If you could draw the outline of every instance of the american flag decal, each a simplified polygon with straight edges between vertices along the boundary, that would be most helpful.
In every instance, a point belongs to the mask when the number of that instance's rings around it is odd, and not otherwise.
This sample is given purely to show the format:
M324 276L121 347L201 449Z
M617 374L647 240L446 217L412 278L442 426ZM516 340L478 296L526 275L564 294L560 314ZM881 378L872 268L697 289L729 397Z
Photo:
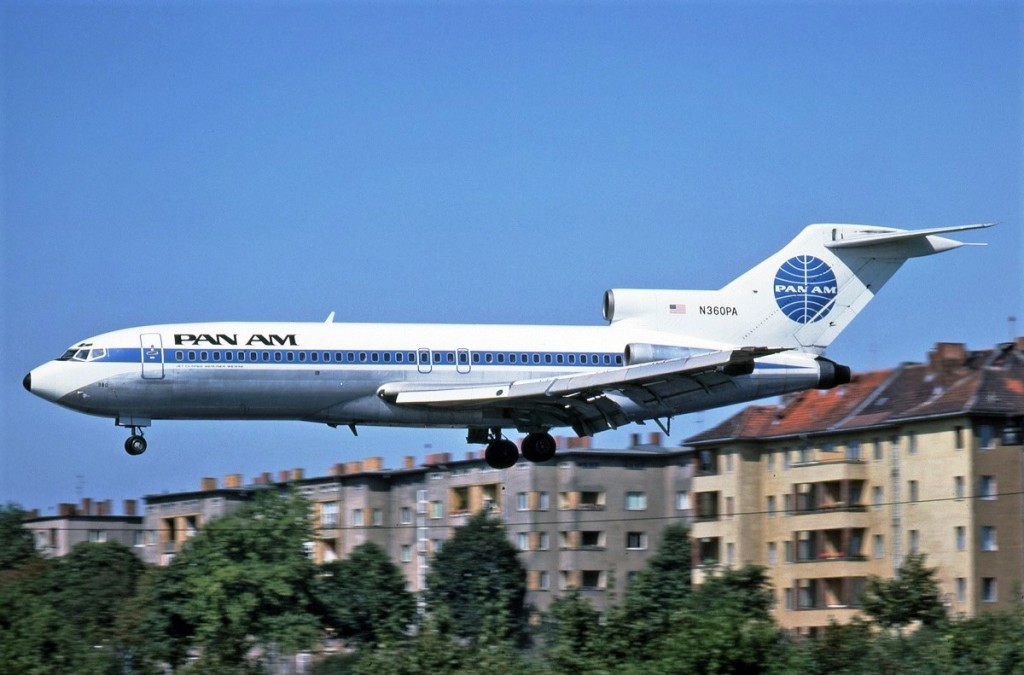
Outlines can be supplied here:
M669 304L669 313L674 314L686 314L686 308L685 304Z

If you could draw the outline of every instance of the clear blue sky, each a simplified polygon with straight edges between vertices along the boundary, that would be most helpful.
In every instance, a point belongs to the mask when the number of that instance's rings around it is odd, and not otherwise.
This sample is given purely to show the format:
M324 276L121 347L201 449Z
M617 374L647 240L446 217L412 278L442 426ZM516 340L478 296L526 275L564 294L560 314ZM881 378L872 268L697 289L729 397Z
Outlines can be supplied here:
M382 454L390 466L425 449L465 453L464 431L362 430L360 435L303 423L163 422L149 430L150 450L137 459L123 453L124 432L108 420L75 414L29 395L20 387L23 374L86 336L137 324L210 320L322 320L334 309L340 320L601 324L600 299L608 287L717 288L772 252L810 222L857 222L913 228L1000 220L1000 227L964 237L991 244L910 262L829 352L859 370L922 359L934 341L963 341L979 349L1007 339L1010 314L1024 322L1022 303L1022 5L1010 2L664 3L111 3L9 1L2 4L2 93L0 499L44 510L81 496L118 499L198 487L200 477L301 467L320 475L335 462ZM676 419L673 443L722 418L719 412ZM620 448L635 428L599 436L597 444Z

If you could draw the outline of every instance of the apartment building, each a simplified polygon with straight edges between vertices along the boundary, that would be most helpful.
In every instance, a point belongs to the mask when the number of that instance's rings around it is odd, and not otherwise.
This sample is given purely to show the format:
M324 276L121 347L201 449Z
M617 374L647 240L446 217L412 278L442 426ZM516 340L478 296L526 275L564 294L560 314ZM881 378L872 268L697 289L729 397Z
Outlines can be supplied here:
M315 538L308 544L310 556L317 564L345 557L358 545L370 540L382 546L405 574L410 591L423 591L432 557L461 525L483 508L503 520L528 572L527 603L537 611L545 611L553 598L566 589L577 587L599 608L607 607L645 565L666 524L690 520L691 451L687 449L663 447L660 433L644 439L635 434L629 449L591 449L589 439L563 439L562 449L553 461L541 464L522 462L507 470L490 469L479 452L469 452L461 459L453 459L450 453L432 453L418 466L413 457L405 457L401 468L385 468L380 457L337 464L324 476L306 477L301 469L257 476L248 486L237 473L221 481L204 477L197 492L146 496L143 530L147 532L144 559L153 564L168 564L184 543L213 518L233 512L257 490L292 485L311 501Z
M124 501L123 513L119 515L113 514L113 504L111 500L95 501L90 498L82 498L79 505L68 503L58 504L56 515L42 516L36 511L31 512L22 526L32 532L36 549L43 557L59 557L69 554L76 545L86 542L100 543L110 541L115 541L129 547L141 558L145 550L145 541L142 528L143 518L136 514L137 505L135 500Z
M783 628L810 635L833 620L846 622L859 612L860 596L869 575L892 578L907 553L926 553L928 565L937 568L944 600L951 613L968 615L1011 606L1024 572L1024 502L1022 498L1022 427L1024 423L1024 337L986 350L970 351L963 344L938 343L925 362L856 375L850 384L830 390L805 392L784 399L778 406L751 406L715 427L686 440L695 449L694 500L695 584L716 567L754 563L766 566L777 595L776 615Z

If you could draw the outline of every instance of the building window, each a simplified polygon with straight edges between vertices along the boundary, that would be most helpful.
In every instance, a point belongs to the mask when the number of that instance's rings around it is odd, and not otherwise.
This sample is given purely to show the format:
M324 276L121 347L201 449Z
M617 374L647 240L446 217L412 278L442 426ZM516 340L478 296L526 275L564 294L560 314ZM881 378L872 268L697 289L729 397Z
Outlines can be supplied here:
M992 526L981 526L981 551L997 551L998 549L996 527Z
M411 545L406 544L401 546L400 557L401 562L410 562L412 559L412 549Z
M643 550L647 548L647 543L646 534L642 532L628 532L626 538L626 548L629 550Z
M987 424L982 424L977 427L979 443L979 449L984 450L989 450L994 448L994 442L995 434L992 426Z
M383 509L372 509L372 520L373 526L378 527L383 526Z
M355 527L360 527L364 526L363 513L362 509L353 509L352 514L352 525Z
M766 467L767 471L771 472L775 470L775 453L770 451L766 453Z
M430 504L430 519L438 519L442 518L443 512L443 507L442 502L438 501L431 501Z
M954 488L955 498L959 500L963 499L965 495L965 484L963 476L954 476Z
M782 449L783 469L788 470L791 466L791 460L790 451L788 447Z
M706 449L704 450L700 450L697 455L698 465L698 474L703 475L716 474L717 472L715 450Z
M517 533L517 546L518 550L523 551L528 551L530 547L529 546L529 533Z
M979 498L986 500L995 500L997 491L996 486L996 480L994 476L988 475L984 475L980 477L979 484Z
M767 560L769 565L773 565L777 564L777 547L775 542L769 542L767 545Z
M550 500L548 492L539 492L538 501L538 510L543 511L549 510L550 506Z
M689 491L683 490L676 493L676 506L677 510L688 510L691 508L690 501L690 495Z
M731 451L726 454L726 471L731 473L734 469L734 455Z
M957 426L954 428L955 442L955 448L959 450L964 448L963 441L963 426Z
M646 510L647 507L646 496L645 492L627 492L625 500L625 510Z
M909 502L917 502L919 498L918 489L918 481L914 480L908 481Z
M400 513L400 524L412 524L412 509L409 507L402 507Z
M726 559L726 564L730 567L735 566L735 544L731 542L726 545L727 552Z
M793 588L784 588L784 610L793 610Z
M966 602L967 591L967 587L966 578L961 577L956 579L956 592L957 602L962 603Z
M525 511L529 509L528 498L528 493L524 492L518 492L517 495L517 511Z
M545 571L540 571L538 575L538 590L550 590L550 577L549 572Z
M599 590L604 588L604 572L599 570L583 570L581 573L581 586L583 589L594 590Z
M989 577L982 578L981 598L982 602L993 603L998 601L997 581L996 578Z
M784 514L789 515L792 511L792 494L784 494L783 497L782 508Z
M880 486L874 486L872 489L872 496L873 504L876 509L880 509L883 505L884 498L883 493L883 488Z
M726 517L731 518L734 514L734 497L726 497L725 501L726 513Z
M846 449L846 460L859 461L861 458L861 449L859 440L852 440L848 442Z
M920 541L919 530L913 529L908 531L909 537L909 541L908 546L910 554L915 554L919 553L919 547Z
M907 431L908 454L913 455L917 453L917 436L915 431Z
M547 532L538 532L538 549L543 551L549 550L550 546L549 540L549 536Z
M873 441L873 459L876 461L881 461L883 458L883 447L881 439L875 438Z
M957 526L954 528L955 532L956 550L959 551L966 551L966 528L963 526Z
M793 550L792 541L787 540L783 542L784 562L790 563L793 562Z
M773 495L767 497L767 511L768 517L775 517L776 511L776 497Z
M873 557L876 559L880 559L884 558L884 536L880 534L875 534L873 537Z
M337 502L326 502L321 504L321 525L324 527L335 527L338 523L338 506Z

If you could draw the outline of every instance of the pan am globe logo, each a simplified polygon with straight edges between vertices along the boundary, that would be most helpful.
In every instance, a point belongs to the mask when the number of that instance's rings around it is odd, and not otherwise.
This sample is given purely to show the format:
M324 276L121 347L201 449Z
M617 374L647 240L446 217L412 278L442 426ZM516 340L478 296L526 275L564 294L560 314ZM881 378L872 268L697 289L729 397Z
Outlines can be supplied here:
M807 254L788 259L780 267L774 279L774 294L778 306L787 317L800 324L814 323L824 317L831 309L837 295L837 281L832 269L821 259Z

